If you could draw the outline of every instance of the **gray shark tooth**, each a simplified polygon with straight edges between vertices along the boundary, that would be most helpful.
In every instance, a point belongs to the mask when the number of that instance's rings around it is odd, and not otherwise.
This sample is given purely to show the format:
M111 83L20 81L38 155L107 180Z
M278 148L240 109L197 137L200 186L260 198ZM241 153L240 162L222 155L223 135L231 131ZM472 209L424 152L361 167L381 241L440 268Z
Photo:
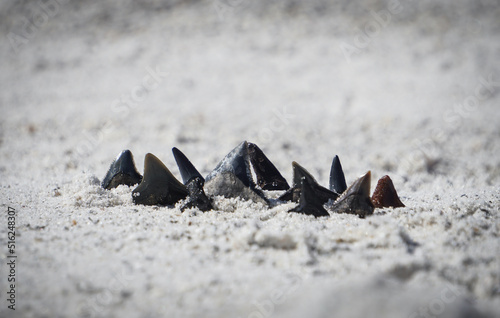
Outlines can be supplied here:
M250 167L248 159L248 142L244 141L235 148L223 158L212 172L206 177L206 182L214 178L219 174L223 172L230 172L236 176L245 186L249 187L253 185L253 179L252 179Z
M323 206L323 203L321 199L317 197L315 190L306 177L302 177L301 182L301 189L300 196L299 205L288 212L293 212L302 213L308 215L313 215L316 217L327 216L331 216Z
M347 188L347 187L343 170L338 156L336 155L333 160L330 173L330 179L329 186L330 190L335 192L339 194L342 194Z
M288 190L290 187L285 179L274 165L266 156L263 152L257 145L252 143L248 143L248 154L255 173L257 180L257 184L261 189L266 190Z
M124 185L131 186L137 184L141 181L142 177L137 171L134 162L132 154L129 150L123 150L112 163L107 173L102 182L101 186L106 189L110 189L115 188L119 185Z
M293 172L293 187L280 196L278 200L287 201L291 201L298 202L300 198L301 194L301 182L302 178L306 178L308 183L314 191L319 200L324 204L331 200L333 201L337 199L339 195L338 194L327 189L318 184L314 177L304 168L294 161L292 162Z
M221 195L228 198L234 198L239 197L246 200L250 200L267 204L267 200L261 191L256 188L251 175L250 164L248 160L248 143L245 141L241 143L222 159L215 169L206 177L205 188L206 193L210 196L214 196Z
M155 156L150 153L145 155L144 166L144 176L141 183L133 190L132 197L135 204L150 205L172 205L181 200L186 198L189 193L185 186L177 180L164 164Z
M406 207L401 201L399 197L392 181L390 177L386 175L381 178L378 182L374 192L372 196L372 202L376 208L391 207L397 208L400 207Z
M371 172L369 171L364 175L362 176L353 183L329 208L332 212L339 213L344 213L355 214L362 218L368 215L373 214L374 208L370 198Z
M175 146L172 151L180 172L184 184L187 185L191 179L196 178L200 178L203 184L205 180L203 177L185 155L178 149Z

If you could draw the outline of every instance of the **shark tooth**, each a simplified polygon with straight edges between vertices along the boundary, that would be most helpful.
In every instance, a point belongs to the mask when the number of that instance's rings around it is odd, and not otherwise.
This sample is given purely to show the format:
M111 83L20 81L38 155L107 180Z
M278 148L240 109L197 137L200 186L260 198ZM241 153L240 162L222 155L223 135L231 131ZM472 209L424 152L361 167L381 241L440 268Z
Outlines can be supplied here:
M261 189L266 190L288 190L290 187L285 179L274 165L266 156L263 152L257 145L252 143L248 143L248 154L255 173L257 180L257 184Z
M362 218L368 215L373 214L374 208L370 198L371 172L369 171L364 175L362 176L353 183L329 208L332 212L339 213L344 213L355 214Z
M338 156L336 155L333 160L330 173L330 179L329 186L330 190L335 192L339 194L342 194L347 188L345 178L341 164Z
M203 188L204 182L203 178L195 177L190 179L190 180L186 185L189 195L186 201L182 207L181 206L181 211L191 208L197 208L202 211L208 211L213 209L211 202L205 193Z
M106 189L110 189L115 188L119 185L124 185L131 186L137 184L141 181L142 177L137 171L134 162L132 154L129 150L123 150L112 163L107 173L102 182L101 186Z
M189 193L185 186L177 180L164 164L155 156L149 152L145 157L144 164L144 176L141 183L133 190L132 197L135 204L150 205L172 205L181 200L186 198Z
M291 201L298 202L300 198L301 194L301 183L302 178L305 178L311 187L322 204L326 203L330 200L334 201L338 198L338 194L327 189L318 184L314 177L304 168L294 161L292 162L293 172L293 185L291 189L287 190L284 194L279 197L279 200L286 201Z
M302 177L301 182L301 187L299 205L288 212L293 212L302 213L308 215L313 215L316 217L326 216L330 216L323 206L324 203L322 201L316 194L315 190L306 177Z
M212 209L212 205L210 201L206 195L203 188L205 180L194 166L184 154L178 149L174 147L172 150L184 183L189 193L187 200L181 208L181 212L189 208L197 208L202 211L208 211Z
M184 154L178 149L175 146L172 151L180 172L184 184L187 185L192 178L199 178L204 183L205 180L202 176L194 166Z
M211 173L206 177L205 190L208 195L213 197L219 195L229 198L235 198L239 197L246 200L250 200L263 203L267 206L267 201L263 194L256 188L251 175L250 164L248 160L248 143L245 141L241 143L228 154L221 161Z
M406 207L401 201L397 193L393 183L390 177L387 175L380 178L378 182L372 197L372 201L375 207L377 208L392 207L396 208L401 207Z

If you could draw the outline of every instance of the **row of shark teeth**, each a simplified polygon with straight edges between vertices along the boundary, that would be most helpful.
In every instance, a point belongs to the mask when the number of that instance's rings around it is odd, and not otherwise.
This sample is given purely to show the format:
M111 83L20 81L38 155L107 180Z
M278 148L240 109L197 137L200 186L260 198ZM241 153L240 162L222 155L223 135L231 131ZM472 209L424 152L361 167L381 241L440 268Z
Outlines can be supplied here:
M178 201L185 200L180 209L195 208L205 211L213 209L212 200L215 196L223 196L227 198L239 198L260 203L266 206L270 204L262 190L274 191L286 190L277 200L298 202L298 205L289 211L317 216L330 216L329 212L355 214L363 217L373 214L374 208L393 207L404 207L389 176L385 176L379 180L373 195L370 199L371 172L369 171L358 179L348 188L339 158L335 156L331 166L329 190L320 185L310 173L296 162L292 162L293 172L293 183L291 187L273 164L256 144L243 141L220 161L214 170L205 179L198 171L185 155L178 149L174 147L172 151L184 183L179 182L162 162L149 152L144 159L144 178L137 172L132 154L129 150L124 150L113 162L102 183L103 188L110 189L122 184L129 186L140 183L132 192L133 203L147 205L175 205ZM257 184L253 181L251 165L256 176Z

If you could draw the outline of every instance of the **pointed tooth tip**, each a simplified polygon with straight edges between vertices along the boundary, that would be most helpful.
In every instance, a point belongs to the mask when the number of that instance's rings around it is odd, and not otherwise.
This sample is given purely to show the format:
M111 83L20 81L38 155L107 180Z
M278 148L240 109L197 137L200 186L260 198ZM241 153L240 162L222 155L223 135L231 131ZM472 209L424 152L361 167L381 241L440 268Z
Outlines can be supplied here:
M162 161L157 157L151 153L147 153L145 156L144 163L144 173L146 173L146 168L149 167L154 164L157 164L161 166L166 168Z
M361 177L363 184L368 187L368 191L370 189L371 183L371 172L370 170L363 175Z
M372 196L372 201L376 208L391 207L397 208L400 207L405 207L404 203L401 202L391 178L387 174L381 178L379 180Z
M371 181L371 171L368 171L368 172L359 177L353 184L351 187L351 191L362 194L368 196L370 195Z
M130 150L126 149L127 150L122 150L117 156L115 160L116 161L120 160L118 159L125 157L123 156L132 157L132 154Z
M184 184L186 184L191 180L196 177L199 177L202 181L204 183L204 179L199 172L185 155L178 149L174 147L172 150L174 157L181 175Z

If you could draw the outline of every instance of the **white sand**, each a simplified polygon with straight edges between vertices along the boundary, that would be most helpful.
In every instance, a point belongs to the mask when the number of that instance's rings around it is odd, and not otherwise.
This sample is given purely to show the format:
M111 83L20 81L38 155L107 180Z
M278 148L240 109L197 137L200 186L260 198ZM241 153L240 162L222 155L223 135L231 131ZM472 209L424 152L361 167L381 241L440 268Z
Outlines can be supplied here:
M449 317L500 317L500 113L500 3L496 1L401 1L401 8L359 51L347 60L339 47L354 43L361 30L377 21L369 12L389 9L388 1L313 1L306 5L290 0L266 5L259 1L221 1L164 5L157 1L113 1L98 6L80 0L58 7L58 12L34 30L30 39L15 53L7 38L8 32L23 33L23 19L39 12L36 3L1 2L0 28L4 37L0 49L0 175L2 215L0 230L0 317L420 317L415 307L428 311L429 318L444 310ZM123 149L131 149L142 174L144 154L151 151L179 176L170 148L180 148L205 175L242 139L257 143L291 182L291 161L298 161L326 185L332 157L339 154L348 182L370 169L374 182L389 173L407 208L379 210L366 220L347 214L318 219L286 212L293 204L267 209L252 203L219 198L217 211L205 212L133 205L128 186L106 191L98 186L114 157ZM16 312L7 309L7 206L17 209ZM148 94L138 87L152 68L160 73ZM128 106L118 101L137 95L141 101ZM494 82L488 88L481 83L489 78Z

